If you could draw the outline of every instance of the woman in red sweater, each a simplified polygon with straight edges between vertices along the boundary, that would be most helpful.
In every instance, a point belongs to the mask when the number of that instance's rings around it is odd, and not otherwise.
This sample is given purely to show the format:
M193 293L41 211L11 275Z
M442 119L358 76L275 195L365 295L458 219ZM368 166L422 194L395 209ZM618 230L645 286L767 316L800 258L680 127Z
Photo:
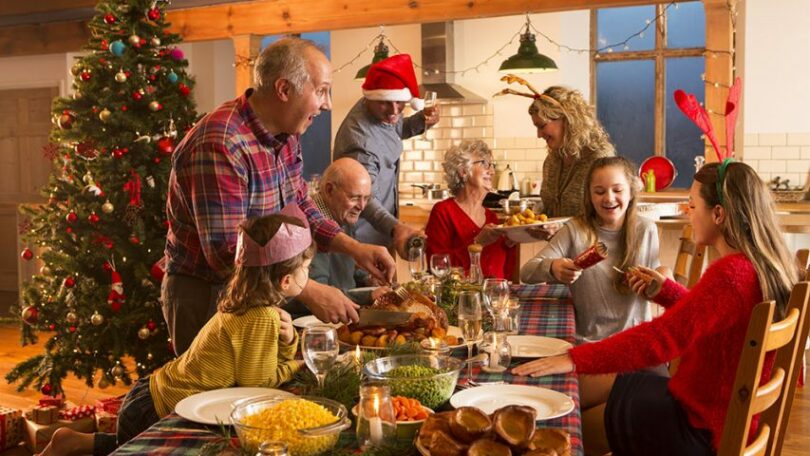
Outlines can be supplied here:
M453 197L434 205L425 229L427 239L426 252L429 259L431 254L442 253L450 254L453 266L463 266L465 271L469 271L470 263L467 247L472 243L482 244L481 265L484 276L489 277L511 279L516 260L516 247L493 227L499 223L497 215L483 206L484 197L493 188L492 183L495 166L492 153L488 146L481 140L468 140L447 150L443 165L446 179Z
M515 374L536 376L575 371L590 374L620 373L606 394L605 427L611 449L615 455L713 455L719 444L744 339L753 306L765 300L776 300L778 319L783 317L791 288L798 278L798 271L779 232L770 192L749 165L729 160L704 166L696 175L689 194L689 215L696 243L713 246L721 256L706 271L693 289L689 290L651 269L641 269L654 279L649 284L638 278L629 278L632 289L667 308L663 316L595 343L576 346L564 355L532 361L512 369ZM677 373L671 378L633 371L677 358L682 358ZM771 367L767 365L762 378L769 377Z

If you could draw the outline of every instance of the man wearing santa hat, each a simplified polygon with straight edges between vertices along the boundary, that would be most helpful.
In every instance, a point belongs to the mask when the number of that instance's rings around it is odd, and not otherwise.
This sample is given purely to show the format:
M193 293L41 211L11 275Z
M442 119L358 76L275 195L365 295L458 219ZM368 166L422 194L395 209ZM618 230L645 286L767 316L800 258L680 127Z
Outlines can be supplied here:
M388 246L396 246L401 255L405 255L404 246L407 239L418 232L398 221L398 179L401 153L403 149L402 140L421 134L439 121L438 109L422 110L424 103L419 97L419 91L411 57L407 54L398 54L371 65L362 86L363 96L350 111L336 134L333 158L352 157L364 165L372 179L372 197L363 213L363 219L357 223L356 238L362 242ZM401 115L407 101L418 113L406 118Z

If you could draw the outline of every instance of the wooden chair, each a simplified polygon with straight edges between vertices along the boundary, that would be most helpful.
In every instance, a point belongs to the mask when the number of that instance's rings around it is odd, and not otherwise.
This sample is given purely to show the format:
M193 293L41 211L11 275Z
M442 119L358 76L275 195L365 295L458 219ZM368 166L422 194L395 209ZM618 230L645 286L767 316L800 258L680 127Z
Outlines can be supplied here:
M807 309L810 298L810 282L799 282L793 289L789 300L786 319L772 323L775 306L773 301L760 303L753 310L739 363L719 449L718 456L731 456L780 455L787 426L798 374L798 366L802 358L804 343L808 333ZM776 350L776 354L770 378L764 385L760 383L766 353ZM749 446L749 430L752 417L760 413L759 427Z
M801 270L801 280L810 280L808 276L808 269L810 269L810 249L799 249L796 254L796 261ZM807 363L806 356L806 352L810 347L810 338L808 338L805 343L804 352L802 360L802 365L799 376L798 385L802 388L806 381Z
M706 246L698 245L693 241L692 234L692 226L688 224L684 226L680 239L681 243L677 254L676 261L673 273L675 281L690 289L699 279L703 270Z

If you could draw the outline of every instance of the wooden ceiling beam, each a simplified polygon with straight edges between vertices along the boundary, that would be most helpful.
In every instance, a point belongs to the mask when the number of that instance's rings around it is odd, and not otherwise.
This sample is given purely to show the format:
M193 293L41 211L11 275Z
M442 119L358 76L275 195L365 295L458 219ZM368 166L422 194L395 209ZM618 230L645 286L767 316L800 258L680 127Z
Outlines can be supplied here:
M224 39L241 35L263 35L335 30L384 25L431 22L533 13L544 13L584 9L664 3L668 0L377 0L370 2L366 0L254 0L241 2L226 2L213 6L171 10L167 12L167 19L171 24L170 31L180 34L186 42ZM86 21L78 22L0 27L0 57L78 51L88 40ZM58 0L60 4L81 3L89 0Z
M66 10L92 8L98 3L98 0L50 0L46 1L8 1L0 2L0 17L5 16L10 16L34 14L51 13Z

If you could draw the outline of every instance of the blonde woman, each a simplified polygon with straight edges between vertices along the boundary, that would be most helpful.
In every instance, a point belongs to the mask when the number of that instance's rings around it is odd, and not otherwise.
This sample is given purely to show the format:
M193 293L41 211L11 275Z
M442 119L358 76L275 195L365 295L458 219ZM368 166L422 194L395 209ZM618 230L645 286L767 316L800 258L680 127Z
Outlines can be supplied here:
M575 371L582 374L620 373L611 387L606 389L605 429L612 453L626 455L713 455L718 448L746 331L754 306L765 300L776 300L778 318L783 318L791 289L798 278L798 269L780 233L770 192L749 165L729 160L705 165L696 175L689 194L689 216L696 244L713 246L719 255L692 289L687 289L652 269L640 268L653 280L632 277L629 284L638 293L649 297L667 309L662 316L596 343L579 345L563 355L532 361L512 369L515 374L537 376ZM682 358L678 370L672 379L637 370L677 358ZM761 376L769 379L773 360L770 356Z

